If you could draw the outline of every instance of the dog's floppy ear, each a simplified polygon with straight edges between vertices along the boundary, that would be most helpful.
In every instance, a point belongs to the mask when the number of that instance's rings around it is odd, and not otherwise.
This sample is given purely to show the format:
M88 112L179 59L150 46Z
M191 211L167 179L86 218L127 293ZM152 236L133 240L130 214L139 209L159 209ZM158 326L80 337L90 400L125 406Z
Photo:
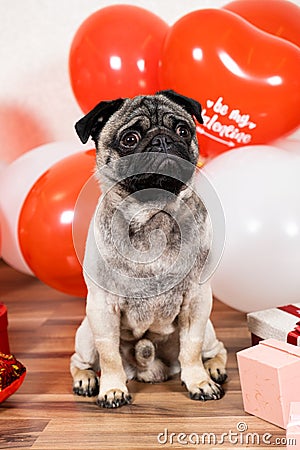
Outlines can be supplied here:
M193 99L182 95L172 90L163 90L156 93L162 95L163 95L174 102L183 107L187 112L193 116L195 116L197 120L200 124L203 124L203 119L201 115L201 107L200 103Z
M107 101L103 101L98 104L87 114L76 123L75 126L76 131L81 141L85 144L91 135L93 140L96 140L99 134L99 133L113 113L117 111L124 103L125 99L120 98L115 100Z

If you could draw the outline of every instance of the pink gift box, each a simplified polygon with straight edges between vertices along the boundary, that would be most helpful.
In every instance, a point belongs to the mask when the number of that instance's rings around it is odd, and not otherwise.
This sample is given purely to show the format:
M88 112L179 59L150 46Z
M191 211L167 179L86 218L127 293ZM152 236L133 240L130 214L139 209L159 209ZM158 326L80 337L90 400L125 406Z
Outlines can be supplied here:
M300 348L290 344L284 343L275 339L268 339L255 346L238 352L237 356L242 392L244 407L245 411L281 427L285 429L288 422L290 401L300 402Z
M287 432L286 436L287 440L287 449L294 449L292 450L300 449L300 402L291 402L290 407L289 417L289 421L287 425Z

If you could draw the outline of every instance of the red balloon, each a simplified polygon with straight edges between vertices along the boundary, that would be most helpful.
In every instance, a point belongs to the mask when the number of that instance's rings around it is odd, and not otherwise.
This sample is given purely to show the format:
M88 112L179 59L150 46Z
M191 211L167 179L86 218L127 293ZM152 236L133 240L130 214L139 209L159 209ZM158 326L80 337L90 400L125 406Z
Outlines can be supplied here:
M278 37L285 39L299 46L300 46L300 7L286 0L237 0L227 4L223 8L237 14L259 28Z
M40 177L33 186L27 196L22 208L19 219L19 240L22 253L28 265L37 277L50 286L60 291L73 295L86 297L86 288L82 273L82 268L77 256L72 235L72 227L77 199L83 187L92 175L95 165L95 150L85 151L67 157L55 164ZM91 216L81 216L83 230L84 228L86 233L81 232L81 237L85 240L89 223ZM98 196L100 191L97 185Z
M79 262L83 265L85 250L86 239L90 222L96 208L100 194L99 185L95 177L90 177L81 189L80 193L77 198L76 203L74 210L74 217L72 227L73 240L76 253Z
M296 46L260 30L235 14L225 10L206 9L193 12L183 17L170 28L165 41L160 69L160 84L163 89L171 88L183 94L197 99L203 107L204 126L198 127L200 147L202 155L211 157L233 148L250 144L267 143L295 129L300 123L300 52Z
M92 109L99 101L112 99L120 97L131 97L141 94L154 94L158 89L158 65L162 44L168 28L167 24L157 16L150 12L139 7L127 5L114 5L99 10L86 19L76 33L71 48L69 60L69 69L73 91L80 106L85 113Z

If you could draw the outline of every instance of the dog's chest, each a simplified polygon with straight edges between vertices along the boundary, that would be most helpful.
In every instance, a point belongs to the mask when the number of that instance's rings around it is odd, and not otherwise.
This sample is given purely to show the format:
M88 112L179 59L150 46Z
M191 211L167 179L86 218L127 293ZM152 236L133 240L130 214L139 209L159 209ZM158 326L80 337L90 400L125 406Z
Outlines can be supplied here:
M202 203L197 196L193 195L179 208L177 204L167 205L163 211L156 208L143 208L139 205L134 204L124 210L104 203L99 216L99 227L96 239L108 265L132 281L132 285L136 284L136 280L145 280L144 284L140 283L144 287L143 296L151 297L171 288L174 284L164 286L163 290L157 291L155 284L167 282L171 278L178 280L184 277L198 259L199 255L207 250L207 241L205 220L207 213ZM126 296L127 292L122 292Z
M114 202L104 201L100 206L96 216L94 241L90 242L86 268L95 267L95 278L99 286L105 286L107 291L113 295L113 303L121 312L121 334L129 339L138 339L148 331L160 335L167 335L175 331L176 321L185 295L191 284L198 281L210 243L208 229L206 225L206 209L197 196L192 195L186 199L186 204L179 207L167 205L164 211L148 208L145 213L138 211L135 215L136 205L132 204L133 211L128 207L124 210L118 209ZM94 248L100 249L98 255Z
M137 339L143 336L147 331L162 336L171 334L176 329L176 319L179 313L182 302L182 295L178 290L177 296L175 292L167 294L152 298L144 299L123 299L120 304L121 310L121 333L126 339L135 338Z

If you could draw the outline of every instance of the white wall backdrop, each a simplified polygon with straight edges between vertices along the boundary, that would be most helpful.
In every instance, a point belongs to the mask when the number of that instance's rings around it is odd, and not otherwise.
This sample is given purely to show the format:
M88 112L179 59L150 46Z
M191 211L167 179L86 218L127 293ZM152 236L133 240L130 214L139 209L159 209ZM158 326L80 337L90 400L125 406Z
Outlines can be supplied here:
M220 7L229 2L225 0L138 0L125 1L103 0L0 0L0 15L1 19L0 36L0 160L11 161L25 151L48 142L60 140L73 140L78 142L73 130L73 124L82 114L74 98L70 85L68 71L68 58L71 41L80 24L93 12L110 4L125 3L140 6L152 11L170 24L192 10L211 7ZM293 2L300 6L300 0Z

